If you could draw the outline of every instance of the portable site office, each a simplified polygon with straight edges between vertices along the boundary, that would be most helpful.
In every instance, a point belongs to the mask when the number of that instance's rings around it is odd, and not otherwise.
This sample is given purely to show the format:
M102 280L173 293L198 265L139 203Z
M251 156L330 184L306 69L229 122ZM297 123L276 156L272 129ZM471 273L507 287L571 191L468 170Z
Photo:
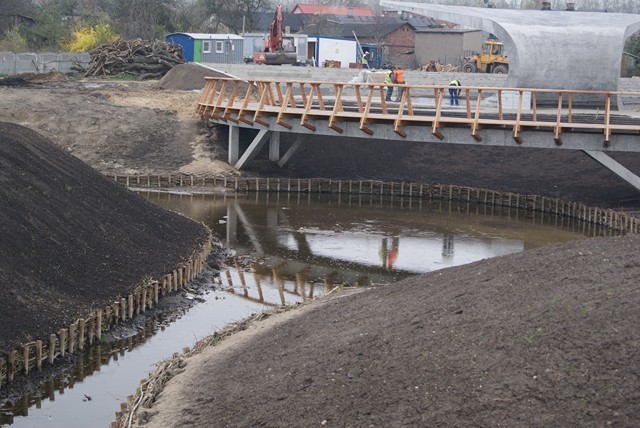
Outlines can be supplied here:
M180 45L183 50L183 54L186 60L190 62L209 63L238 64L243 62L243 45L244 41L242 37L234 34L216 34L194 33L172 33L165 37L166 42Z

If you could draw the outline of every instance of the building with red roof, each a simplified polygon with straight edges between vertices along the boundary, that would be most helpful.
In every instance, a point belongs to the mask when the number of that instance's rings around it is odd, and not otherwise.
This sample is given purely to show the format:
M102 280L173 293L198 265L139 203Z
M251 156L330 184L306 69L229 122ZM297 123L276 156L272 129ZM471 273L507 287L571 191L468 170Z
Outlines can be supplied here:
M369 8L363 7L340 6L336 6L316 4L306 4L298 3L293 9L291 14L326 15L360 16L368 16L373 17L377 15Z

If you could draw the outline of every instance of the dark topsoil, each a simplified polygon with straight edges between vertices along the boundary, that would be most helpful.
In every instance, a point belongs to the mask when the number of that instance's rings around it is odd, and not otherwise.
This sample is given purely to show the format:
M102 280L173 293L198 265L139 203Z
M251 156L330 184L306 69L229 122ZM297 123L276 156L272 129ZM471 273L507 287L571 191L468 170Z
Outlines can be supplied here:
M607 426L640 426L640 275L639 236L589 239L546 247L427 274L343 298L326 299L295 311L295 317L218 356L213 346L173 379L152 411L151 426L314 426L409 426ZM0 203L0 284L0 349L56 330L90 309L127 292L140 278L165 272L187 255L204 236L203 228L175 215L159 211L105 179L82 163L48 144L36 133L4 123L0 127ZM250 174L422 181L426 183L448 183L551 196L636 211L639 193L580 152L396 143L338 141L322 146L311 138L286 170L278 170L257 159ZM613 156L637 174L640 170L640 155L620 154ZM161 158L154 158L146 171L167 172ZM224 132L215 147L220 158L226 157Z
M347 296L320 301L299 309L293 317L225 350L207 348L192 365L187 358L186 371L173 378L150 412L150 426L291 427L329 426L334 427L592 427L640 425L640 260L638 236L590 239L560 244L443 270Z
M0 303L0 352L5 352L33 339L44 339L59 329L126 294L147 277L156 278L172 270L181 262L187 259L208 234L203 226L181 216L158 208L116 184L35 132L18 125L0 122L0 285Z

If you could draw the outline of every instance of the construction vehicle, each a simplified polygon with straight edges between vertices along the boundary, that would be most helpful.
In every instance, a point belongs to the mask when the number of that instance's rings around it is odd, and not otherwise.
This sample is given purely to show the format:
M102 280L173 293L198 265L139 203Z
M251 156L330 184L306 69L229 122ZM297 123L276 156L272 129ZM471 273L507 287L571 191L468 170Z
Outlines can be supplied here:
M297 60L297 55L293 37L283 37L282 20L283 22L281 5L279 3L276 8L274 19L270 26L270 29L264 44L264 49L259 52L255 52L253 56L253 62L257 64L277 65L292 64L296 64Z
M504 55L504 47L502 43L495 40L486 40L483 44L481 53L475 53L469 57L465 57L465 62L462 68L464 72L470 72L468 73L479 72L501 74L508 74L508 59L506 55Z

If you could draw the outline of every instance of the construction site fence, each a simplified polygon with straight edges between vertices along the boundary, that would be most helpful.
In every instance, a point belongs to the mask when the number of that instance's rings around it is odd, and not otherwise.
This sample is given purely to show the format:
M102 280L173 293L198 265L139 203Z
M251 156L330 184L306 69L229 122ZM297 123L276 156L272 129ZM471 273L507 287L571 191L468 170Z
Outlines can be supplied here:
M371 180L341 180L321 178L275 178L253 177L221 177L184 175L111 175L115 181L126 186L161 190L182 187L234 190L236 192L278 192L394 196L432 200L445 200L498 206L540 212L572 218L621 232L636 233L640 230L640 219L631 214L612 209L591 206L581 203L550 197L499 191L487 189L453 185Z
M188 260L160 278L147 280L135 287L128 295L117 298L110 304L93 312L44 338L23 344L19 349L0 355L0 387L14 380L16 375L29 373L34 370L42 370L44 364L54 365L57 359L84 349L85 346L90 346L102 339L104 333L121 324L154 307L163 296L173 293L184 287L206 268L206 260L212 249L212 236L210 231L208 238L192 255Z
M26 73L44 73L56 71L65 73L72 71L75 64L78 64L86 68L90 60L90 54L87 52L78 53L68 52L37 52L33 53L25 52L20 53L8 52L0 52L0 74L11 75Z

